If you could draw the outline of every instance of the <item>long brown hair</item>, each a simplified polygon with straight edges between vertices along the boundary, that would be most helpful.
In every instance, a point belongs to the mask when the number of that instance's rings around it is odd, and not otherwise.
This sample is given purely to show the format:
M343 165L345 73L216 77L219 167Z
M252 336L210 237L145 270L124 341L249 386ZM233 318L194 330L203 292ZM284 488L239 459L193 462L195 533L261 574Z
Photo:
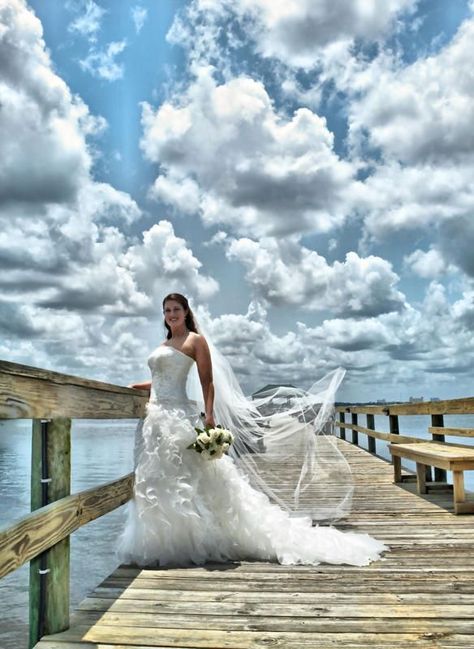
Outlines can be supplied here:
M179 303L184 309L186 313L185 321L185 325L189 331L193 332L198 333L194 318L194 315L189 305L188 301L186 297L178 293L171 293L166 296L163 300L162 306L164 311L166 301L173 300ZM172 335L171 329L164 319L164 325L167 330L167 339L171 339Z

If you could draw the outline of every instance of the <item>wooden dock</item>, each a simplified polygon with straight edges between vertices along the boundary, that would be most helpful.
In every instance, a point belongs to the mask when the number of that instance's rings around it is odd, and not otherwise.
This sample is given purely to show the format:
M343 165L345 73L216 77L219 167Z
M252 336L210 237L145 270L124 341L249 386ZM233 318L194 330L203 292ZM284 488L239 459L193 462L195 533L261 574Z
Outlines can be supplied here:
M381 647L386 649L474 647L474 517L453 515L452 494L448 491L418 496L412 483L393 485L393 468L389 463L346 441L338 440L353 470L356 487L352 514L339 528L367 532L386 542L392 548L384 559L364 568L324 565L315 567L249 562L207 565L199 568L150 570L121 566L95 589L72 616L70 629L44 638L35 646L39 649L135 649L147 647L183 649L244 649L268 647L295 649L329 648L362 649Z

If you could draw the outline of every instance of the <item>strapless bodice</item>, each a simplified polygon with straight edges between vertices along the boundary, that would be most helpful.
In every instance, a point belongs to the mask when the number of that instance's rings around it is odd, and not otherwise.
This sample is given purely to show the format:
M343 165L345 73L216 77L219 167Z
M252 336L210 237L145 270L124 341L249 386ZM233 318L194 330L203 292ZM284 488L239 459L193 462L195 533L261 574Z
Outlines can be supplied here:
M191 357L170 346L160 345L152 352L148 358L148 364L150 368L152 376L152 382L150 396L150 402L154 403L167 402L186 403L188 400L186 392L186 384L189 371L194 361Z

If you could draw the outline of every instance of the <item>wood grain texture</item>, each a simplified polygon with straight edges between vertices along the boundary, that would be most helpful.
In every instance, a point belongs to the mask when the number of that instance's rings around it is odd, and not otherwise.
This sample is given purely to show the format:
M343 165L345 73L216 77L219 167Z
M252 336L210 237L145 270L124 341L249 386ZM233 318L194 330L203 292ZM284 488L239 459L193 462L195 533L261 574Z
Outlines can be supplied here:
M289 649L396 649L421 648L426 649L471 648L474 643L474 517L453 516L452 494L439 492L416 496L414 482L394 486L391 464L343 440L338 441L352 468L355 481L354 505L350 516L337 525L343 530L369 533L387 543L391 549L382 560L365 567L329 565L293 566L255 562L209 565L191 568L147 569L121 565L81 603L68 631L43 638L37 649L137 649L146 647L184 649L261 649L266 646Z
M100 419L134 418L143 416L148 398L147 392L58 373L4 361L0 361L0 419L29 418L55 418L62 417Z
M415 403L403 403L376 405L340 405L336 406L336 411L339 412L343 411L349 413L384 415L414 415L451 414L474 414L474 397L466 397L457 399L434 401L430 401Z
M131 498L133 491L134 474L131 473L123 477L105 484L68 496L50 504L22 518L5 528L0 530L0 577L2 577L38 555L53 545L64 539L81 526L111 511L125 503Z

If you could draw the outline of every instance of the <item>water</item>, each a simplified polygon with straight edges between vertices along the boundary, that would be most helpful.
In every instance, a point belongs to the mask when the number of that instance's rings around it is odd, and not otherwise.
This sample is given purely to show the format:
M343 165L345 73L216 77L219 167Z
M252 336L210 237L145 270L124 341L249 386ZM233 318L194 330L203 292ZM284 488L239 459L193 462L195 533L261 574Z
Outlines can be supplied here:
M134 420L100 421L78 421L73 421L72 438L72 493L96 486L127 474L132 470L133 444L135 424ZM124 523L125 508L122 507L82 527L71 536L71 610L98 584L117 567L112 549ZM0 528L30 512L31 421L0 421ZM28 593L29 563L0 580L0 649L21 649L28 645ZM430 438L426 428L431 424L428 416L399 417L401 434ZM473 416L445 416L445 426L473 427ZM388 417L375 416L375 430L388 432ZM390 455L385 442L377 440L377 453L388 460ZM466 472L466 487L474 492L474 472ZM454 443L473 444L474 439L464 438L447 438ZM367 449L367 437L359 432L359 444ZM365 426L365 417L360 416L360 424ZM407 468L415 468L408 463ZM350 431L346 431L349 440Z
M72 462L71 489L73 493L104 483L127 474L133 469L133 443L135 424L133 420L96 421L75 420L72 429ZM125 508L121 507L112 512L82 527L71 535L71 611L101 581L118 566L112 550L124 522ZM18 421L0 421L0 528L30 512L31 421L22 420ZM28 646L28 599L29 563L0 580L0 649L22 649Z

